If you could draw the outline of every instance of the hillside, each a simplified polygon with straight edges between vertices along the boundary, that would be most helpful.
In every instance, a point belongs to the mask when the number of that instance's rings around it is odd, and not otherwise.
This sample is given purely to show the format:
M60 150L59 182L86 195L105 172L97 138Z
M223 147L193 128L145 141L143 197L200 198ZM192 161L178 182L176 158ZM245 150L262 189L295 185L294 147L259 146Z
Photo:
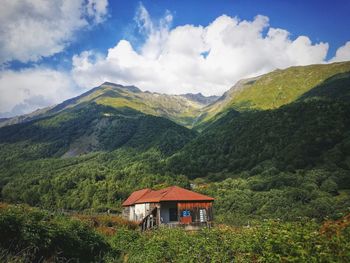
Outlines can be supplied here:
M350 136L349 132L350 128L350 108L348 103L321 101L312 101L308 102L301 102L285 106L275 110L240 113L233 110L214 123L197 138L169 160L171 167L178 173L182 173L191 177L202 177L212 173L220 173L219 177L223 175L256 169L263 169L266 162L282 171L295 171L299 169L307 169L328 165L346 169L350 172L350 164L347 158L350 154L349 148Z
M262 110L239 111L232 109L210 125L195 139L168 161L177 173L183 173L191 177L202 177L212 173L228 173L246 171L253 169L267 162L281 170L288 171L318 167L330 166L334 169L338 168L350 171L350 165L348 157L350 153L349 143L350 139L350 106L349 102L350 90L350 75L348 72L334 75L317 86L300 96L296 101L276 109Z
M212 121L216 119L228 109L234 109L240 111L244 111L253 109L262 110L275 109L299 99L304 94L319 85L326 82L335 75L350 72L350 62L343 62L339 63L292 67L282 70L276 70L270 73L257 77L239 81L220 98L215 102L205 107L197 125L208 121ZM217 116L213 119L216 114Z
M57 114L47 117L19 124L7 126L0 129L0 144L3 151L11 149L15 151L11 153L12 158L32 159L50 157L70 157L89 153L95 151L109 151L114 150L123 146L144 150L152 147L156 147L166 154L174 152L195 136L195 132L191 131L164 118L147 115L129 108L115 108L94 103L86 103L75 107L69 108Z

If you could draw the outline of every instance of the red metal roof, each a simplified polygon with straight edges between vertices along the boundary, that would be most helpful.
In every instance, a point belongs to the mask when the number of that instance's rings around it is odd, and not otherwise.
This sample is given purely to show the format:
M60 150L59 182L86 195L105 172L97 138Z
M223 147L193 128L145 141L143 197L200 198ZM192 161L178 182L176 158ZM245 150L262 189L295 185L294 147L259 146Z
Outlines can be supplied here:
M164 189L158 190L157 191L148 189L143 189L132 193L128 199L123 203L123 206L127 206L139 203L152 203L156 202L156 203L164 201L213 201L214 198L201 194L192 191L176 186L172 186Z
M128 206L132 205L139 199L147 193L153 190L150 189L148 188L145 189L142 189L134 192L123 202L122 206Z

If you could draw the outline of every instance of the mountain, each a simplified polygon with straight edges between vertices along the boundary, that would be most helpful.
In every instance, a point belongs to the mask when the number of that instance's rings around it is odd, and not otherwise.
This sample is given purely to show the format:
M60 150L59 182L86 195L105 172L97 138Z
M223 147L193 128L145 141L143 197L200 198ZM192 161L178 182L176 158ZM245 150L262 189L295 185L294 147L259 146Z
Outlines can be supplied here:
M6 122L9 118L0 118L0 126L2 122Z
M348 102L311 100L307 102L300 102L287 105L275 110L246 112L240 113L234 110L229 111L226 115L215 122L181 150L168 160L170 166L175 173L184 174L191 178L207 176L211 174L215 177L222 178L245 171L249 172L255 169L264 169L274 167L281 171L296 171L300 169L311 169L321 167L327 167L332 170L341 170L350 171L350 163L348 158L350 154L350 133L350 106Z
M270 73L260 76L239 81L221 97L218 100L204 108L197 124L198 125L215 120L229 109L234 109L240 111L252 110L253 109L262 110L275 109L292 102L296 100L315 87L325 82L334 75L350 72L350 62L340 62L338 63L292 67L282 70L276 70Z
M216 95L208 96L208 97L203 95L202 93L192 94L194 93L189 93L180 95L181 96L188 99L199 103L203 105L208 105L216 101L221 96L214 96Z
M260 76L252 78L240 80L230 89L220 97L216 96L212 96L206 97L200 93L194 94L170 95L157 93L143 92L135 86L127 86L106 82L74 98L65 101L55 106L40 109L32 113L7 119L0 120L0 127L32 120L43 117L49 116L57 113L63 110L85 102L95 102L98 104L110 106L117 108L128 107L147 114L164 117L189 128L195 127L200 131L207 125L224 114L228 109L234 109L241 111L256 109L264 110L269 109L274 109L292 102L296 100L305 93L335 75L345 73L350 71L350 62L341 62L339 63L293 67L282 70L276 70L270 73Z
M289 68L239 82L218 100L206 106L207 101L196 102L201 95L165 95L141 91L136 87L105 83L77 97L50 108L27 120L0 128L0 198L10 202L21 202L52 209L93 209L101 212L109 208L119 209L121 201L127 197L131 191L142 188L160 188L171 185L190 186L190 182L199 191L216 198L215 207L218 222L231 222L235 224L242 224L266 218L281 218L285 220L295 220L301 216L321 220L325 217L337 217L346 213L350 199L350 77L349 62ZM199 121L193 129L185 128L196 122L197 117Z
M18 158L30 159L53 157L71 157L95 151L111 151L123 146L132 147L139 149L146 149L150 147L158 147L164 153L170 153L178 149L188 141L195 136L194 132L176 124L164 118L147 115L129 108L115 108L90 102L86 102L77 106L66 109L54 115L14 125L7 126L0 129L0 144L17 148L18 152L12 154L13 157L16 153Z
M0 127L32 120L53 115L67 109L78 105L82 103L91 102L95 102L96 104L110 106L116 108L121 108L126 107L151 115L164 117L176 122L187 127L191 127L195 119L199 114L201 109L209 103L215 100L217 96L206 97L201 94L169 95L149 92L143 92L135 86L125 86L107 82L106 82L101 85L86 92L74 98L65 101L57 105L39 110L32 113L4 120L0 122Z
M284 171L295 171L299 169L309 169L317 167L331 167L335 169L350 171L349 155L350 157L350 63L340 63L329 65L311 66L305 67L308 76L314 79L317 71L325 72L334 71L341 72L349 66L349 72L338 73L322 81L317 85L298 96L293 95L294 101L288 104L273 108L273 104L267 104L272 109L256 109L252 106L248 112L246 108L239 107L232 101L237 101L238 94L242 92L241 87L275 76L277 82L281 80L281 74L284 76L296 70L300 72L298 76L304 76L306 73L300 73L302 68L287 69L284 73L279 71L256 78L241 81L220 100L210 106L220 103L230 98L231 107L215 121L208 125L204 131L169 160L169 166L173 168L176 173L184 174L190 177L203 177L215 172L221 175L251 170L269 163L269 165ZM289 93L284 88L279 91L284 94ZM259 105L264 105L265 100L261 100ZM259 86L267 89L269 86ZM294 78L295 82L302 81ZM268 92L267 97L272 96ZM251 85L248 89L255 87ZM325 71L325 67L330 69Z
M21 123L36 119L46 114L53 106L49 107L48 107L36 110L30 113L22 115L9 118L4 118L0 119L0 128L6 126Z

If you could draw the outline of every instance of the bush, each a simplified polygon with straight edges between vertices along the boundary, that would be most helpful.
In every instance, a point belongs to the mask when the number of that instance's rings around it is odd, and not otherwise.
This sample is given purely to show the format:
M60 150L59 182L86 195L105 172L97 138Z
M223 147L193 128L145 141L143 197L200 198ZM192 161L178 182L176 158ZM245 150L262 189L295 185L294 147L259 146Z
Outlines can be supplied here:
M252 226L246 227L233 227L222 225L218 225L211 229L206 228L199 231L189 232L179 228L175 229L161 228L155 231L143 232L119 224L115 233L112 237L105 237L99 234L90 226L80 221L63 216L57 216L41 210L20 206L4 206L0 205L0 262L40 262L44 261L55 262L129 262L134 263L143 262L350 262L350 215L336 221L328 221L321 226L316 221L308 220L300 220L296 222L285 222L278 220L254 221ZM100 221L110 223L104 219Z
M320 187L321 190L327 192L331 194L337 194L338 190L338 186L336 182L335 182L331 179L330 178L323 181L323 182Z
M327 235L319 231L319 225L313 221L302 221L290 223L269 220L252 227L244 227L236 228L225 226L220 226L210 229L205 229L195 232L187 232L181 229L162 229L140 235L130 230L124 230L117 233L111 242L119 249L126 249L128 262L251 262L350 262L350 227L347 225L332 235ZM328 223L328 227L337 225L339 223Z
M21 206L19 207L0 208L0 247L5 250L10 254L15 255L24 251L30 252L25 257L30 257L34 262L45 259L61 259L70 260L74 259L84 262L93 262L98 261L106 254L110 251L110 247L104 237L98 234L86 224L76 220L61 216L55 216L46 212Z

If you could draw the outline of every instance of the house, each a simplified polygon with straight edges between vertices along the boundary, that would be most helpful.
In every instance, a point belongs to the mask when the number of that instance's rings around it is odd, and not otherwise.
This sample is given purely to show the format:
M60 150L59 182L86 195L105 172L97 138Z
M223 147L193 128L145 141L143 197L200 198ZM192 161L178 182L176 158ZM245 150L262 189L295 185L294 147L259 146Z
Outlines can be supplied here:
M214 200L214 198L201 194L176 186L172 186L160 190L144 189L133 192L123 203L123 216L129 220L138 222L143 230L152 228L165 226L172 227L180 226L190 230L212 225L213 217L212 205Z

